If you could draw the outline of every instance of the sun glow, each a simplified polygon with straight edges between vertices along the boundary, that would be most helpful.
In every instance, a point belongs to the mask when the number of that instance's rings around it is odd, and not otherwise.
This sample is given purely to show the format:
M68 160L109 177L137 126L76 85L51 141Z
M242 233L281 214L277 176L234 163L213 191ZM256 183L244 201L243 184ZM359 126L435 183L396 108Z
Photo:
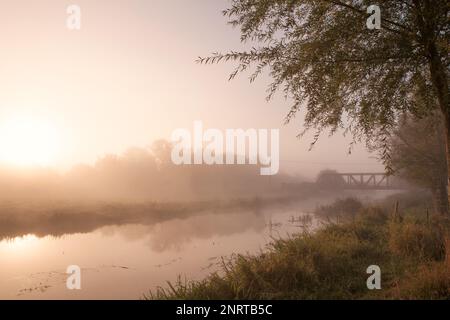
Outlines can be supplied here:
M0 161L5 162L11 165L20 166L48 166L53 164L56 159L58 149L59 141L57 130L49 122L39 118L19 116L0 121Z

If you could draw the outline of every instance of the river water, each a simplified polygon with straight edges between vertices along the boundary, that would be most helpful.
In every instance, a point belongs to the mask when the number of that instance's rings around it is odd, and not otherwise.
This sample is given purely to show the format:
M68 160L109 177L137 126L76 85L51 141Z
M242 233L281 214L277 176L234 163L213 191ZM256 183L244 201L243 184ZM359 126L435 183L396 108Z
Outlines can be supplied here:
M248 211L215 213L209 212L182 219L175 219L152 224L133 224L104 226L88 233L68 233L58 237L46 235L37 236L33 234L0 240L0 299L139 299L150 290L154 290L159 286L166 286L167 281L174 281L180 276L189 279L201 279L210 273L219 269L220 262L233 254L257 253L264 249L273 239L282 238L302 231L306 228L316 228L318 223L315 219L310 220L306 202L303 206L293 205L289 207L283 207L262 209L257 212ZM81 290L68 290L66 284L68 276L66 272L69 265L78 265L81 269ZM309 200L309 206L313 207L313 202Z

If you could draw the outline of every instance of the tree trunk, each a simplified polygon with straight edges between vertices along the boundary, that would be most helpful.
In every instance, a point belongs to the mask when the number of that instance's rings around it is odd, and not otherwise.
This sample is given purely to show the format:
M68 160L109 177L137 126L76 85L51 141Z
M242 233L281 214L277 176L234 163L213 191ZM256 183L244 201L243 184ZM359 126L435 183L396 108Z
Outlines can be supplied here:
M438 48L435 42L435 38L434 33L436 29L436 24L433 7L434 6L433 1L427 0L429 1L414 0L414 4L418 14L417 17L417 21L421 36L420 40L424 45L426 54L428 58L429 69L431 77L432 85L438 101L440 109L445 119L445 139L447 166L447 197L450 202L450 117L450 106L447 69L442 60L440 54L444 55L446 57L448 54L445 49L444 52L439 52ZM447 209L447 216L449 213Z
M446 91L446 93L437 93L441 97L437 100L439 100L440 109L444 116L445 126L445 131L444 138L446 159L447 169L447 176L442 178L442 183L439 189L444 190L447 198L447 203L445 207L443 205L441 213L448 215L450 214L449 210L450 206L449 204L450 200L450 111L448 89L448 84L446 84L444 88L442 86L439 91ZM447 83L447 79L445 77L445 83Z
M448 214L449 210L449 203L447 187L447 179L443 178L440 182L436 187L432 189L432 194L433 210L435 214L441 214L443 215Z
M449 211L450 191L450 124L450 120L447 116L446 119L446 149L447 169L447 176L445 180L447 181L446 191L447 197L447 209L446 214L449 215Z
M447 182L447 198L450 202L450 135L450 106L448 82L446 69L439 56L438 52L434 43L430 44L428 49L430 56L430 70L433 86L435 90L437 97L440 109L444 117L445 121L445 142L446 148L447 170L448 174L446 178ZM448 202L446 214L449 215L448 206Z

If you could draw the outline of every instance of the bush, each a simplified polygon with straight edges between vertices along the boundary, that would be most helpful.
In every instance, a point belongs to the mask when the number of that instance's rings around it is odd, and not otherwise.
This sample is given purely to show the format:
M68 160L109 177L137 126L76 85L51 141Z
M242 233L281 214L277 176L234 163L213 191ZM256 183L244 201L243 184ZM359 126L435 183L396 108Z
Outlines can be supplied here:
M376 225L384 225L389 220L389 216L388 212L384 209L380 207L376 206L369 206L362 208L359 212L359 218L363 220L366 223L372 223Z
M352 198L348 198L344 199L339 199L330 205L321 206L317 208L315 213L320 217L325 218L341 218L345 220L352 219L358 214L363 207L363 205L358 199Z

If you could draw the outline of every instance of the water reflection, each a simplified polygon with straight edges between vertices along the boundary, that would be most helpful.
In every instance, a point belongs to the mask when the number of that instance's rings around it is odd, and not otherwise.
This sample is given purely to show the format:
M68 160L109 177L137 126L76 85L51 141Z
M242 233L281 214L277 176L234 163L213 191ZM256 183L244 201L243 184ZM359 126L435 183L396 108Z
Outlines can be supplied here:
M106 235L119 234L129 241L145 239L145 243L154 251L159 252L164 251L169 249L181 251L185 246L189 244L195 239L208 239L219 236L229 236L235 234L243 233L247 231L252 231L260 233L265 229L266 225L264 215L252 212L239 212L241 213L213 214L195 216L185 219L175 219L160 223L148 225L139 224L139 225L114 226L101 229L102 233Z
M257 199L249 201L237 201L226 204L207 202L180 204L173 203L159 204L155 203L126 205L125 204L107 205L102 204L81 206L59 205L37 205L25 207L17 204L8 206L4 204L0 207L0 240L15 238L32 234L38 237L52 236L57 237L70 234L89 233L106 226L118 226L136 224L152 226L152 230L158 230L157 226L166 221L178 221L188 219L199 219L198 223L205 223L205 226L197 225L195 230L183 230L188 233L195 231L201 236L204 232L209 233L212 225L222 223L224 229L230 230L234 228L248 227L249 223L253 224L258 221L257 216L260 211L260 204ZM203 217L210 214L231 214L238 220L242 220L243 226L223 217L214 222L212 218ZM235 216L236 212L249 212L254 215L241 219Z
M306 216L295 206L282 208L278 207L269 208L257 206L252 207L222 210L216 209L200 210L193 212L187 208L151 214L145 210L126 211L127 215L118 213L117 208L112 209L106 214L104 208L94 215L98 218L83 220L88 213L82 210L77 214L68 212L41 216L42 223L37 219L29 221L19 219L9 225L1 224L3 239L0 243L0 261L2 268L0 275L0 298L39 299L136 299L149 290L174 280L180 275L189 279L202 279L206 274L217 270L222 258L238 253L259 253L272 239L303 231L304 223L316 221ZM66 267L73 264L80 265L83 276L83 291L70 291L65 288ZM16 231L20 236L13 238Z

